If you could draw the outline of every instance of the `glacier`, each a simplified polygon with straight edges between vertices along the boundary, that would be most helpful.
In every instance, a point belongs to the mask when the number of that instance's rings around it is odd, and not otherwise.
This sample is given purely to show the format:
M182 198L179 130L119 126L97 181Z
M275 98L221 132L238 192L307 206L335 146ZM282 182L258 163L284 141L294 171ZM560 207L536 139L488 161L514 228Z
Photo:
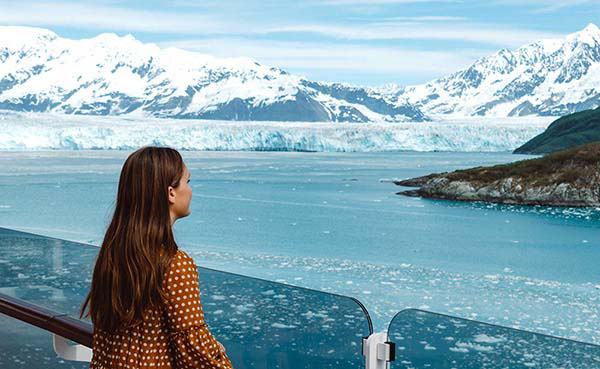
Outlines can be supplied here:
M498 152L512 150L542 132L555 119L551 117L524 117L502 118L471 117L430 122L388 123L277 122L189 120L119 116L92 116L0 111L0 151L72 150L133 150L145 145L169 146L182 150L217 151L290 151L347 152L420 151Z

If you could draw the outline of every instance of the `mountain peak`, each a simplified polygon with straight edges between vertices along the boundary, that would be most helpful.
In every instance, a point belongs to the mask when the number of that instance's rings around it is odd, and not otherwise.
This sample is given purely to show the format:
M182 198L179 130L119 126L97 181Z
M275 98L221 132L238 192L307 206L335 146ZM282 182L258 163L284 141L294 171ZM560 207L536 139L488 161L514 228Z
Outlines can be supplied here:
M593 23L589 23L582 31L582 32L589 33L600 33L600 28Z
M590 23L582 30L568 36L567 39L575 40L586 43L592 45L600 43L600 29L594 23Z
M14 44L18 42L22 42L31 43L35 40L50 41L58 38L57 34L47 29L35 27L19 26L0 26L0 40L4 43L10 43Z

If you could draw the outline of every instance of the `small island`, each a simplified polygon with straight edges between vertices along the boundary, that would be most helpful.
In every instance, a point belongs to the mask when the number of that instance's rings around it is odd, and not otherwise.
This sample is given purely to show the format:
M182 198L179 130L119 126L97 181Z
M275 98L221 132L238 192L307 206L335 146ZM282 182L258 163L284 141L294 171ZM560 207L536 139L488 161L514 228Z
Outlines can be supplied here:
M551 154L538 158L520 161L512 163L487 167L479 167L447 173L431 174L426 176L393 182L397 185L409 187L420 187L416 189L398 192L397 194L436 199L444 199L460 201L480 201L504 204L533 205L568 207L600 207L600 141Z

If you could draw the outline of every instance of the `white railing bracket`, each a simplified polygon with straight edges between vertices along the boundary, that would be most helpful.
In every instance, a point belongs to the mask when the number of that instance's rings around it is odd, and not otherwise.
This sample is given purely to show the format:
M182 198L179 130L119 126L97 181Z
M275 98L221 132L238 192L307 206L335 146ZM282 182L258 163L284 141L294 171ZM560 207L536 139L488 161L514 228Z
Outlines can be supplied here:
M366 369L389 369L390 366L390 362L395 360L395 343L387 341L388 337L386 331L373 334L367 338L363 338L363 354L365 357L365 361Z
M56 353L60 358L67 360L77 361L90 362L92 358L92 350L85 346L80 344L72 345L68 343L69 341L63 337L53 333L53 346Z

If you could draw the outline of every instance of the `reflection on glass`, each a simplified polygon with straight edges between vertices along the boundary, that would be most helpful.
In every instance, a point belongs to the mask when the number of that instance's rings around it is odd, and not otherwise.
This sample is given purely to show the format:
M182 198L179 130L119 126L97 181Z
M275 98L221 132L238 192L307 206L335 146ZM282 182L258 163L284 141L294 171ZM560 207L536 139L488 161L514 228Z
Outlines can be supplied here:
M89 368L89 363L60 360L54 352L52 346L53 345L52 336L50 333L28 324L12 318L0 314L0 368L5 369L15 369L19 368L24 369L42 368L57 369L82 369Z
M543 335L449 316L411 309L399 312L391 322L388 330L389 340L396 344L396 360L392 363L391 368L454 368L476 369L485 368L579 368L583 369L600 368L600 346Z
M350 298L199 267L201 296L207 322L215 337L224 344L236 369L255 368L354 368L364 367L364 358L361 354L362 337L370 334L372 329L368 315L360 303ZM35 235L0 228L0 292L64 313L77 317L80 306L89 288L94 262L99 248L93 246ZM40 349L38 356L46 359L22 359L28 361L28 369L48 367L48 359L53 363L58 361L51 347L51 334L33 328L28 335L15 334L11 346L0 341L0 350L8 357L19 357L24 353L19 347L31 342L31 333L47 341L46 348ZM5 334L3 324L0 333Z

